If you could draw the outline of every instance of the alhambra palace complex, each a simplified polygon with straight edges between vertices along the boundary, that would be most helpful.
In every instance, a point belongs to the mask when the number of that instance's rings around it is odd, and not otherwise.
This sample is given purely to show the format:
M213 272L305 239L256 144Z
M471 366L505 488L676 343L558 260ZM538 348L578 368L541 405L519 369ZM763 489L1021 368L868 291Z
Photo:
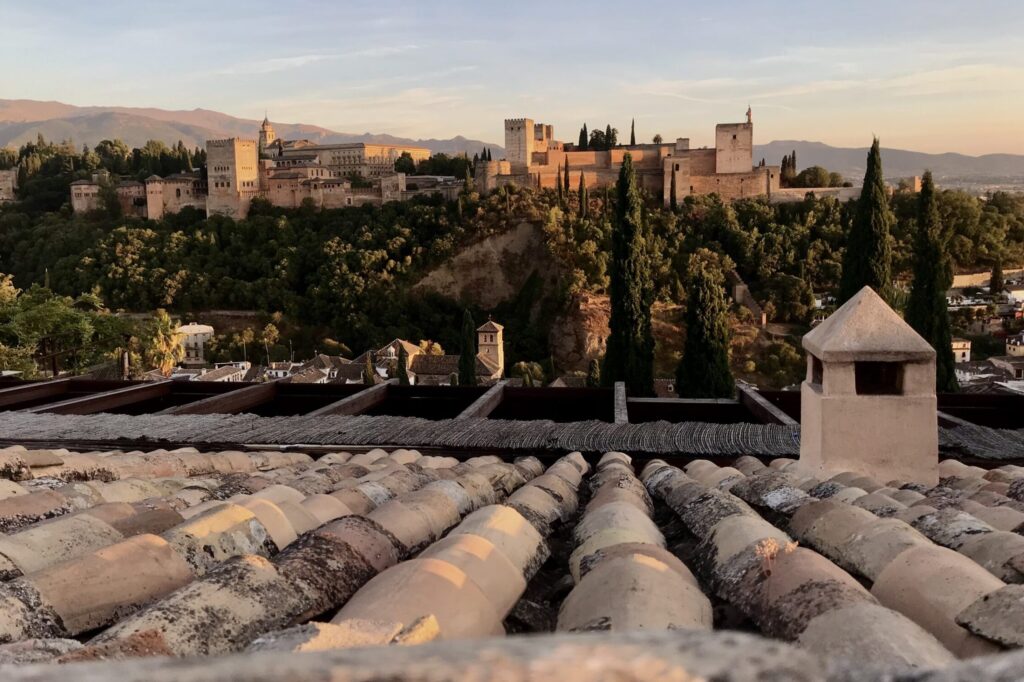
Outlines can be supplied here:
M770 194L779 190L780 170L778 166L753 166L753 129L752 114L748 108L746 123L717 124L715 148L690 149L689 138L679 138L673 143L624 145L603 151L582 150L554 139L552 126L525 119L505 120L506 159L478 163L476 174L477 189L488 191L507 184L554 189L563 169L568 169L570 187L577 187L582 174L588 188L614 186L625 154L630 153L641 186L656 196L663 196L666 205L670 204L673 178L677 200L686 196L716 193L726 200Z
M253 198L264 198L276 207L297 208L307 199L319 207L334 208L407 199L418 194L440 193L453 200L462 188L462 179L430 176L409 176L395 171L395 162L406 152L416 162L429 158L430 150L416 146L362 143L316 144L307 140L284 140L277 138L272 124L265 117L257 139L233 138L207 141L207 178L197 172L119 182L115 188L126 214L155 219L189 206L206 210L206 214L245 218ZM608 150L583 150L555 139L553 127L527 119L505 120L506 159L478 162L475 171L476 190L484 193L507 185L553 189L566 168L572 188L583 178L589 188L604 188L615 184L625 154L630 153L641 186L669 204L674 189L676 198L715 193L727 200L779 193L780 167L753 164L753 122L749 108L744 123L717 124L715 148L691 149L688 138L679 138L673 143L621 145ZM79 180L71 184L71 205L77 213L100 207L100 189L105 179L98 173L92 180ZM356 175L364 181L353 186Z

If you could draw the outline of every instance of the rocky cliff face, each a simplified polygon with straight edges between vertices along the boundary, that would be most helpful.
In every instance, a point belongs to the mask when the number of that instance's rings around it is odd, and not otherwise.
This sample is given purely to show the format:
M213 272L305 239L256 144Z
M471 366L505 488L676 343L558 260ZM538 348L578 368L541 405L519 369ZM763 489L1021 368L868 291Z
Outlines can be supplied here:
M557 317L549 332L549 344L551 352L557 366L564 371L586 371L591 359L603 356L609 329L610 302L607 296L587 294L582 294L571 301L564 312Z
M447 297L489 309L516 296L532 273L536 271L543 278L546 291L552 291L558 278L557 266L545 247L540 225L523 222L507 232L489 237L462 250L447 263L431 272L415 285L415 289L434 291Z
M541 299L558 293L559 265L546 251L541 225L524 222L507 232L489 237L464 249L442 266L432 271L415 285L417 289L434 291L448 297L491 309L518 296L530 274L537 272L543 280L543 288L534 305L539 306ZM603 356L609 331L610 303L606 294L584 293L568 301L550 325L547 338L551 356L561 372L586 371L591 359ZM656 342L656 365L667 377L674 372L682 342L679 306L656 304L653 311Z

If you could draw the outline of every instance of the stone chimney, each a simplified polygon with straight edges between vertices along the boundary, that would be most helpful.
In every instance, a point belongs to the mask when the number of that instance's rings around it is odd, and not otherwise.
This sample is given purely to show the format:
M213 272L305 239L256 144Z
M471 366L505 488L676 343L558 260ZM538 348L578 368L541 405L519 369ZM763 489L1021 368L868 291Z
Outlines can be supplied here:
M883 483L896 479L934 485L938 483L938 441L935 384L935 351L869 287L864 288L802 339L807 355L807 377L801 388L801 439L800 464L810 475L829 476L845 470L867 475Z

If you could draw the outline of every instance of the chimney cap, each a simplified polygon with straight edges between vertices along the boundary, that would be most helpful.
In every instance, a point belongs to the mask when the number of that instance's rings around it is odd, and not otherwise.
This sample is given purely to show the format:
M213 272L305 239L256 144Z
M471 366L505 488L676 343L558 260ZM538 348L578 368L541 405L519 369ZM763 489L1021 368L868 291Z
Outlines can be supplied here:
M931 345L912 328L870 287L866 286L821 324L803 337L802 344L804 349L824 362L844 362L863 361L916 362L934 360L935 352Z

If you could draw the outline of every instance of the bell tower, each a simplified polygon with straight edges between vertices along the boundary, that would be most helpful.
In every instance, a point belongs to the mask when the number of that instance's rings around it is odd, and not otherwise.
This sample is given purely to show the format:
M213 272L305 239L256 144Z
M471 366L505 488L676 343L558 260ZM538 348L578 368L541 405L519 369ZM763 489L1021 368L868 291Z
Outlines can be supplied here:
M265 158L268 154L268 150L271 144L277 139L276 134L272 125L265 113L265 117L260 127L259 140L259 158Z
M477 329L478 339L478 357L491 367L496 368L496 377L504 376L503 326L489 320Z

